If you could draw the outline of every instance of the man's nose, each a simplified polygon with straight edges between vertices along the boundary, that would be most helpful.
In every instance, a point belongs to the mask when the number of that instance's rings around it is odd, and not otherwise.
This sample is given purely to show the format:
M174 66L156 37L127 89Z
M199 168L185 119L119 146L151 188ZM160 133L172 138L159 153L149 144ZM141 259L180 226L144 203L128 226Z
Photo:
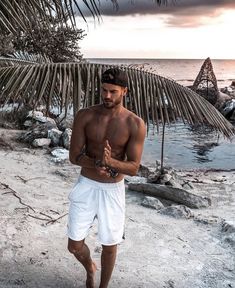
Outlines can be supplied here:
M112 98L111 97L111 94L108 90L105 94L105 98L108 99Z

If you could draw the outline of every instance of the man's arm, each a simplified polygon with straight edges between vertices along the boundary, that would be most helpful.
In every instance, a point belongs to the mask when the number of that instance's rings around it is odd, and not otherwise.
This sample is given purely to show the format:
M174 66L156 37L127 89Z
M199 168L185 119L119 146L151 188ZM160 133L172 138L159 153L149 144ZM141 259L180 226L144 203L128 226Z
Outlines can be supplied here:
M69 157L71 163L77 165L88 168L94 168L94 159L85 155L85 144L86 140L85 133L85 126L88 118L90 117L89 112L87 109L82 109L78 111L74 120L71 138Z
M131 128L131 133L130 138L127 145L126 150L127 161L122 161L115 159L111 157L111 148L108 142L107 140L105 145L103 161L105 162L104 164L120 173L132 176L136 175L138 171L141 159L146 132L146 128L144 123L142 119L138 118L137 119L133 124Z

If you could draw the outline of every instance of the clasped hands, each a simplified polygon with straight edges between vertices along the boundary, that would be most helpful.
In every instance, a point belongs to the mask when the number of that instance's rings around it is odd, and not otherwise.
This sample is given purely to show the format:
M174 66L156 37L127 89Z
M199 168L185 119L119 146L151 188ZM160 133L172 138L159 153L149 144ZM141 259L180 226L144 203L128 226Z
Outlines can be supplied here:
M109 177L115 177L117 176L112 169L110 169L112 157L111 156L111 151L112 153L111 147L109 144L108 140L106 140L104 146L103 155L102 160L96 161L96 165L95 165L99 175Z

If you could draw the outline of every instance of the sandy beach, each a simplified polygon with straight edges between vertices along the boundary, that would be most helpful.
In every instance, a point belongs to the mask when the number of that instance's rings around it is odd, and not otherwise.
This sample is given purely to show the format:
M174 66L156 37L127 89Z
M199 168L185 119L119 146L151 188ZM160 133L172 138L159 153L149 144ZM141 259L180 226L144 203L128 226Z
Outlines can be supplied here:
M144 195L134 191L126 191L126 240L119 246L117 259L110 287L133 288L216 288L235 287L235 212L235 171L179 171L179 175L192 182L199 195L210 197L211 201L211 207L203 209L191 209L193 216L189 218L176 218L161 214L156 210L145 207L141 205ZM25 145L14 140L22 131L1 129L0 158L0 197L1 201L0 218L0 288L27 287L33 288L40 287L81 287L85 287L85 274L83 268L67 250L66 228L68 207L68 195L81 170L67 161L61 164L53 162L48 149L30 149ZM92 256L98 267L96 279L97 287L100 275L100 261L101 247L97 240L96 226L94 226L87 240Z

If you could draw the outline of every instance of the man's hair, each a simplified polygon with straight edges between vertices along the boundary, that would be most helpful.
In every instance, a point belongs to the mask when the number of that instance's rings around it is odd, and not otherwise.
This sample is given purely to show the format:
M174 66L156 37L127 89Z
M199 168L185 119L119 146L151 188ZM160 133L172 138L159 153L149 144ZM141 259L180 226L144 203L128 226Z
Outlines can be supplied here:
M126 72L118 68L111 68L102 73L101 82L103 83L107 83L124 87L127 87L128 85L128 78Z

